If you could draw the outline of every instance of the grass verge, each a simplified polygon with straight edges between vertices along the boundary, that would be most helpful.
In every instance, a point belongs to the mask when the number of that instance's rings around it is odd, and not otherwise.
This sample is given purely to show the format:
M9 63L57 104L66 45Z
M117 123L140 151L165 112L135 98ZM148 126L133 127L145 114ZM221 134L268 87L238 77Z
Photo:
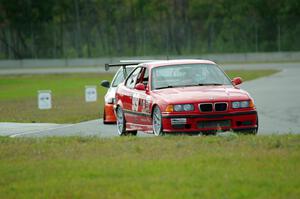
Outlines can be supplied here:
M73 123L98 118L102 115L103 109L103 99L107 90L99 85L102 79L106 79L111 80L113 74L98 74L93 73L89 74L68 74L34 75L24 75L0 76L0 90L2 91L0 94L0 121L11 122L41 122L64 123ZM52 90L52 102L53 108L50 110L39 110L37 106L37 90ZM98 98L97 102L85 102L84 90L86 85L98 85Z
M147 138L127 137L109 139L72 137L64 138L24 139L0 137L0 198L7 198L135 198L263 198L299 198L300 194L300 135L286 135L284 136L236 136L222 137L214 136L202 137L172 136Z
M246 81L254 80L255 79L268 76L273 75L273 74L278 72L278 70L271 70L267 69L269 70L232 70L226 71L230 78L238 77L242 77L243 80Z
M104 96L106 92L105 88L98 86L98 101L93 103L85 103L84 98L84 89L86 85L99 85L100 81L104 79L112 80L112 74L93 74L68 74L34 75L22 75L0 76L0 122L40 122L63 123L73 123L102 117L104 101ZM249 71L243 70L226 71L231 78L238 76L240 76L246 81L276 73L276 70L253 70ZM37 90L52 90L53 108L50 110L39 110L37 107Z

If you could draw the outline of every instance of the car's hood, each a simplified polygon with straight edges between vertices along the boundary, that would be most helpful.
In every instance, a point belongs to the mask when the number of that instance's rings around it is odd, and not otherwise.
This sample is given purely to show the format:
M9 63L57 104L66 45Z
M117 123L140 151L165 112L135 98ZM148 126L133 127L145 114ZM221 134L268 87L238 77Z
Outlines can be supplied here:
M153 95L157 98L171 104L174 103L183 103L202 102L223 101L240 100L244 100L249 99L249 94L245 91L241 89L237 88L236 88L230 85L231 86L206 86L188 87L170 88L158 90L153 91Z

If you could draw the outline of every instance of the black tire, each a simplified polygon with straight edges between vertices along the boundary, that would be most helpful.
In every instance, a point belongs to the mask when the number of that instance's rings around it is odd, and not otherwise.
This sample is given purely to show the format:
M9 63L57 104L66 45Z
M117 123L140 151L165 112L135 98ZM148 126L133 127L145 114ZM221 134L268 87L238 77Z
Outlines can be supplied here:
M244 135L250 134L248 135L252 134L250 135L256 135L257 133L257 128L253 128L249 129L244 129L234 130L235 133L242 134L246 134Z
M103 115L103 124L108 124L108 122L106 122L106 114L104 110Z
M153 131L154 135L158 136L162 136L164 135L162 121L162 117L161 112L158 106L155 106L152 113L152 123Z
M128 134L126 135L136 136L137 134L137 130L131 130L133 131L129 131L125 132Z
M257 117L257 122L256 123L257 127L252 129L253 130L248 131L247 133L249 134L256 135L258 132L259 123L258 114Z
M121 107L118 107L116 111L117 128L118 134L121 136L127 135L126 128L126 123L124 113Z
M216 130L209 130L211 131L207 131L201 132L201 133L206 136L214 136L218 133L217 132Z
M126 130L126 122L125 118L124 113L121 107L118 107L116 112L117 122L117 130L119 135L122 136L129 136L127 135L136 136L137 134L137 130L133 130L129 131Z
M256 132L252 133L256 135L258 132L259 124L259 120L257 115L257 124L256 122L257 128L256 126L255 131Z

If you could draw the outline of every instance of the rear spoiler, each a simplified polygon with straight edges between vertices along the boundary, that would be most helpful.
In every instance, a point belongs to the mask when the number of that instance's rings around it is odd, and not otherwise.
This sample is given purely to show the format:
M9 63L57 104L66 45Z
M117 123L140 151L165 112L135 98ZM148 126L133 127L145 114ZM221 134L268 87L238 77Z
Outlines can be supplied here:
M120 63L116 64L105 64L105 71L108 71L110 67L121 67L121 65L124 69L126 66L132 65L136 65L147 62L156 61L158 60L120 60Z
M158 61L156 60L120 60L121 63L135 63L139 64L142 63L149 62Z
M122 66L125 70L126 66L133 65L137 65L140 63L119 63L117 64L105 64L105 71L108 71L110 69L108 68L115 67L121 67Z

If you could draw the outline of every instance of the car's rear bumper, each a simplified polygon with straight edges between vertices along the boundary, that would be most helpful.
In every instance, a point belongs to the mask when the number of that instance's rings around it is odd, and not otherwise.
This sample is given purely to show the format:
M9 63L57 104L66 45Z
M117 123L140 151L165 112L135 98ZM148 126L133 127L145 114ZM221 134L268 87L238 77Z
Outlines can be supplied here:
M230 130L237 131L242 130L240 131L245 131L249 130L250 131L254 130L258 128L257 115L256 109L251 111L235 112L228 113L208 114L202 114L184 115L185 114L178 115L168 114L162 113L163 121L163 126L164 132L168 133L172 133L181 132L190 133L210 131L225 131ZM181 119L185 117L187 119Z
M105 104L104 111L105 117L103 118L105 123L115 123L116 121L116 117L114 111L114 104Z

